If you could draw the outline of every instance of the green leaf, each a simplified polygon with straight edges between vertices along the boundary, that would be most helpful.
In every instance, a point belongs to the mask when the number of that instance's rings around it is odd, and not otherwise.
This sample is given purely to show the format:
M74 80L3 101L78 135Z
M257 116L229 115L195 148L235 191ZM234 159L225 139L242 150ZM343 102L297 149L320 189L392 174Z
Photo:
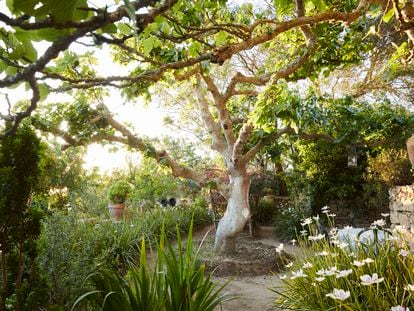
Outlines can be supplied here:
M152 37L150 37L142 41L143 44L143 48L144 52L145 55L149 55L152 50L154 47L154 38Z
M13 6L14 10L22 12L29 15L34 15L35 10L34 8L39 1L40 0L14 0L13 2Z
M325 7L325 6L322 0L312 0L312 2L316 8L317 10L321 11L326 8Z
M386 14L384 14L383 18L382 18L385 23L389 23L394 15L394 8L390 9Z
M120 33L126 35L124 34L129 34L131 32L131 28L128 24L124 23L118 23L117 26Z
M42 0L43 6L35 10L35 14L34 15L38 17L42 17L46 15L50 15L54 20L58 22L63 22L75 19L74 18L75 12L78 5L79 0L67 0L63 1L47 0Z
M107 25L103 27L102 26L102 30L104 33L108 33L112 34L117 33L118 28L117 27L115 24L109 24Z
M37 58L37 51L31 42L32 32L27 32L17 31L15 34L16 36L23 45L25 49L25 55L24 53L25 58L33 62L38 59Z
M191 57L196 57L200 54L201 48L202 47L200 42L195 42L190 45L188 50Z
M282 16L287 13L288 13L289 9L293 8L293 1L289 0L274 0L274 3L277 8L277 14L281 16Z
M40 101L44 101L47 97L50 92L50 91L49 87L44 84L39 84L38 87L39 87L40 97Z
M36 31L36 39L39 41L45 40L50 42L54 42L55 41L61 37L68 33L68 30L61 30L50 28L46 28L44 29L40 29Z
M0 61L0 73L4 71L7 67L7 66L4 62Z
M26 52L26 50L23 44L19 43L13 48L13 51L9 54L9 58L12 60L16 60L21 58Z
M15 75L17 72L17 68L13 66L7 66L7 68L5 70L6 75L11 76L11 75Z
M216 45L218 46L223 44L227 41L228 37L228 36L227 32L223 31L220 31L216 36Z
M6 4L7 8L11 11L9 12L14 12L14 0L6 0Z

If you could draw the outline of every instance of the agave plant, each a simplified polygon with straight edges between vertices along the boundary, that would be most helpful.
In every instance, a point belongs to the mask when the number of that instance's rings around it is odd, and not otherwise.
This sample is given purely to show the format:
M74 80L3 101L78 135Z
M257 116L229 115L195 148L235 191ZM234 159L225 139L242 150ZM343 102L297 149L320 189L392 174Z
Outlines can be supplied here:
M121 310L130 311L144 310L149 311L211 311L222 302L234 298L226 294L221 294L227 283L219 287L211 280L210 275L205 275L204 264L199 264L198 257L199 248L195 252L193 248L192 233L193 222L191 222L185 250L177 227L177 250L175 250L165 238L165 234L163 230L158 244L154 253L154 261L152 265L147 262L146 245L144 237L141 244L139 268L133 265L125 276L120 276L117 271L103 270L95 272L87 278L93 289L88 291L77 299L71 309L74 310L82 305L89 309L97 309L105 311Z

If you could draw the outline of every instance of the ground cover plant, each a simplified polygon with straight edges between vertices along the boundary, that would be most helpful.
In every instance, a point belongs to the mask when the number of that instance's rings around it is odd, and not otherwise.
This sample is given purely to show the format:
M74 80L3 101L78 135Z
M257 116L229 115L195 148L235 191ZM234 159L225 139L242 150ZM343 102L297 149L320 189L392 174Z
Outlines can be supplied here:
M338 237L338 229L333 226L330 230L329 241L326 235L319 230L321 219L326 217L329 224L334 224L334 216L326 206L323 210L323 216L304 219L302 223L303 228L296 242L304 253L295 263L285 263L290 270L279 278L283 279L284 287L271 289L280 295L274 302L279 310L407 310L414 305L414 256L405 237L406 229L398 227L393 230L385 229L386 221L382 219L374 222L371 226L371 238L362 238L364 234L345 239ZM348 227L343 230L353 230Z
M177 225L177 249L174 249L166 237L163 229L158 244L152 256L153 263L147 261L145 237L142 239L139 265L133 265L125 276L121 276L118 271L100 270L87 277L92 284L93 289L80 296L74 304L72 310L83 304L89 308L106 311L115 310L145 310L149 311L178 310L195 310L211 311L222 302L230 298L229 296L221 293L227 283L218 287L210 278L210 275L205 275L205 266L198 261L198 250L193 250L192 230L193 224L191 222L185 250L181 240L179 227Z

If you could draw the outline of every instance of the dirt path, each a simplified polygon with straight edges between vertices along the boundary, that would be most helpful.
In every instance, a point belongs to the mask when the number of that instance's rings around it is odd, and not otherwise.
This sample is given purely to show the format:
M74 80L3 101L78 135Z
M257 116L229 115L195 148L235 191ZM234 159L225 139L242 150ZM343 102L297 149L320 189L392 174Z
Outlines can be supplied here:
M277 294L271 291L269 288L274 287L279 287L283 285L277 274L272 274L257 276L219 277L215 277L213 273L213 279L222 285L230 279L231 281L223 291L237 297L237 299L225 302L222 306L217 308L216 310L231 311L266 311L275 310L272 306L272 302L275 298ZM276 247L279 246L280 242L277 238L273 236L271 227L261 227L256 230L253 240L258 241L264 244ZM286 252L294 256L299 255L299 248L285 244L285 248ZM210 230L210 234L214 234L214 230Z
M218 307L217 310L230 311L234 310L241 311L247 311L251 310L260 311L266 311L273 310L271 305L272 301L277 295L268 288L276 286L281 286L282 284L277 276L267 275L266 276L248 277L241 277L233 279L223 292L225 292L237 297L237 299L228 301L222 304L222 308ZM228 278L212 278L221 284L229 280Z

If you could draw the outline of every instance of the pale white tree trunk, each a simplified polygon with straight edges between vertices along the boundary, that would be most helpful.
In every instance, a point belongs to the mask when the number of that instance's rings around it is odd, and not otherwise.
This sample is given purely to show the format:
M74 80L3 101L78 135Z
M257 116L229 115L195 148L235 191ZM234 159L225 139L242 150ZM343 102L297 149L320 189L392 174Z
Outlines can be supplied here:
M235 252L236 238L239 233L243 230L250 217L249 202L249 196L250 178L247 172L237 172L236 170L237 175L235 176L230 175L230 185L227 208L225 213L218 225L215 238L215 251L223 253L231 253Z

